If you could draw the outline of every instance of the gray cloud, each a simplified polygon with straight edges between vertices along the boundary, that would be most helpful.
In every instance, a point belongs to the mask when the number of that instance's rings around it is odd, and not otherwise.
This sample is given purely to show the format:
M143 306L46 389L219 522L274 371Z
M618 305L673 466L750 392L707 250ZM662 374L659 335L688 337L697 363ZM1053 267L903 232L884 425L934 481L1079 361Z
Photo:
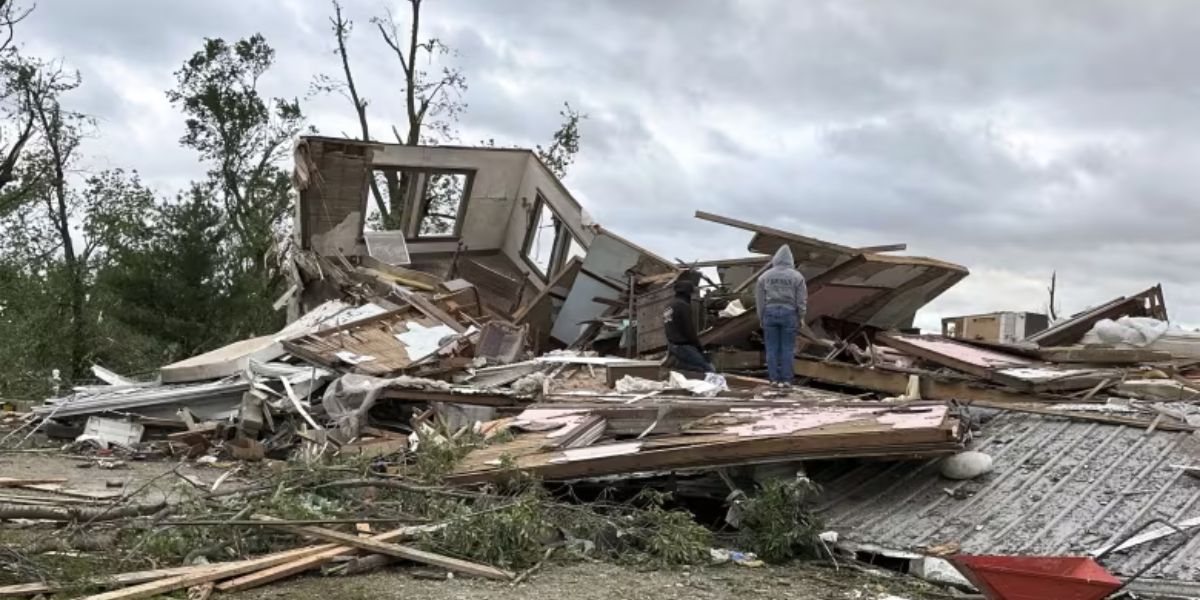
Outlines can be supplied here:
M1049 273L1057 269L1067 313L1162 281L1175 319L1200 326L1199 238L1200 174L1200 80L1190 59L1200 50L1200 6L1186 0L1094 0L963 2L954 0L773 2L596 0L552 1L447 0L426 3L425 29L458 49L450 61L465 70L470 83L459 139L529 146L548 140L563 100L591 115L582 127L583 151L567 182L600 222L671 258L743 256L748 234L690 218L696 208L725 213L852 245L908 242L911 251L965 264L975 273L920 316L931 327L941 315L1001 309L1041 310ZM278 64L262 85L272 95L303 96L314 72L337 74L326 5L298 0L194 2L121 1L40 7L22 34L31 50L64 57L83 72L86 83L74 100L101 119L102 132L88 149L96 163L136 167L165 188L180 185L199 172L193 156L175 146L183 122L161 95L178 65L208 36L241 37L261 30L278 51ZM369 99L373 132L384 140L401 117L395 61L368 20L383 4L346 2L356 25L351 43L359 86ZM326 134L358 133L347 100L322 95L304 103L314 125Z

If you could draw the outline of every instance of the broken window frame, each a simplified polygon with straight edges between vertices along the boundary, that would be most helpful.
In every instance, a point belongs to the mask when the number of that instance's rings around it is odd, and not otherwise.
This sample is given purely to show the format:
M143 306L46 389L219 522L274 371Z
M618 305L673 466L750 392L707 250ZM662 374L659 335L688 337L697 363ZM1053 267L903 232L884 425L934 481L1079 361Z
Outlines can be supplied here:
M399 193L404 193L408 196L405 200L400 222L407 240L435 241L458 240L461 236L477 170L470 168L453 168L419 167L400 165L372 165L370 177L373 182L380 172L386 179L390 173L399 179L402 173L409 173L415 177L415 181L409 190L398 189ZM438 175L464 176L461 199L458 204L453 226L449 233L420 234L421 225L426 215L430 201L427 191L431 177ZM413 202L413 198L420 198L420 203ZM416 211L412 210L415 204Z
M586 255L586 248L581 240L572 232L556 209L549 203L541 192L537 190L535 201L531 211L520 253L522 259L540 279L547 282L561 271L571 256L572 245L576 246ZM545 273L530 254L536 239L536 232L540 228L542 209L548 210L554 225L554 233L551 252Z

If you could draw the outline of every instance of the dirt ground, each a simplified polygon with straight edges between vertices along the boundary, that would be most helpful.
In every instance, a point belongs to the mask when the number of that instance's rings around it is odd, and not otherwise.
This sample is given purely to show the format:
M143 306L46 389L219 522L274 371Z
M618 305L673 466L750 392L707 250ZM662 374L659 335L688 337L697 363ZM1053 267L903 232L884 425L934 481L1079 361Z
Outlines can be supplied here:
M803 600L916 600L951 597L914 580L901 577L883 578L852 571L802 565L775 567L749 568L732 565L702 568L646 571L633 567L599 563L578 563L551 566L515 587L509 584L473 579L433 580L414 577L410 569L396 568L370 574L344 577L304 576L240 594L234 598L251 600L294 599L350 600L387 599L474 600L520 598L526 600L663 600L682 598L701 600L740 600L760 598Z
M236 464L203 465L166 459L140 461L119 457L108 459L64 454L56 448L20 451L0 451L0 476L20 479L43 478L66 478L63 487L82 492L107 492L122 491L135 494L144 502L157 502L184 493L189 486L210 486L230 469L237 469L221 485L243 485L249 481L253 474L243 472ZM14 489L9 489L4 492L10 495L37 496L42 494ZM103 468L103 464L117 464L116 468L110 469Z

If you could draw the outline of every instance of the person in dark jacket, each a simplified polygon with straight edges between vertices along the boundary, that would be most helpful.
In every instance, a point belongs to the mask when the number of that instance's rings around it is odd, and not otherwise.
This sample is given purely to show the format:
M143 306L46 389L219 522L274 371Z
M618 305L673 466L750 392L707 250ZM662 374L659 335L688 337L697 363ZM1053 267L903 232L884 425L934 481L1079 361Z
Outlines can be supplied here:
M669 353L677 362L681 369L698 372L711 373L716 371L703 354L695 323L692 306L692 298L695 288L695 281L686 277L680 277L674 284L675 297L663 315Z
M791 248L784 244L777 251L772 259L770 268L761 275L756 283L755 294L755 305L764 334L769 378L773 387L789 388L794 380L794 357L797 332L805 316L807 305L807 288L805 278L795 267Z

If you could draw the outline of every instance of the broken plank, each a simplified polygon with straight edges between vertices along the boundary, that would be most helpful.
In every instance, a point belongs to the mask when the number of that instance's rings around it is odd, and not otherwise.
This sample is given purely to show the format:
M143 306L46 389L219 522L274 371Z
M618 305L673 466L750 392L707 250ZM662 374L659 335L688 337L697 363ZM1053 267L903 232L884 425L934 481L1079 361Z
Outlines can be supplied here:
M328 550L292 561L276 565L218 584L216 590L227 593L250 589L319 567L341 557L351 555L359 551L356 547L338 545ZM413 538L420 533L433 531L445 525L422 526L406 527L376 535L368 539L380 542L402 541Z
M410 292L400 287L394 287L393 290L419 311L432 319L439 321L451 328L457 333L462 334L466 332L467 328L451 315L420 294Z
M0 477L0 488L9 487L24 487L32 485L47 484L56 484L65 483L69 480L65 478L18 478Z
M91 500L111 500L123 496L124 492L120 491L102 490L84 490L62 487L61 484L32 484L19 486L22 489L51 493L76 498Z
M347 456L352 455L364 458L376 458L402 452L408 448L408 439L404 437L391 437L363 440L343 445L338 451L340 455Z
M251 572L329 550L333 544L321 544L230 563L219 563L189 568L193 570L165 578L158 576L155 580L114 591L88 596L83 600L135 600L154 597L174 591ZM109 579L114 581L120 576Z
M830 383L869 390L895 396L906 393L910 373L883 369L804 359L795 359L794 366L796 375ZM987 401L999 403L1068 402L1071 398L1016 392L1003 389L973 385L967 382L937 377L932 374L919 374L922 399Z
M210 567L213 565L197 565L130 572L106 577L102 577L87 581L88 585L99 587L117 587L143 583L180 575L196 572ZM36 582L32 583L0 586L0 598L21 597L57 592L78 585L78 581L67 584L49 582Z
M489 566L453 558L407 546L373 540L318 527L305 527L271 524L278 528L298 535L312 537L346 545L379 554L386 555L435 566L456 572L492 579L509 580L513 579L514 574ZM256 518L263 518L265 522L270 523L270 518L256 516Z
M1133 365L1154 362L1165 362L1170 361L1172 357L1169 352L1144 348L1093 347L1083 346L1068 346L1066 347L1047 347L1039 349L1038 353L1041 358L1049 362L1063 363L1106 364Z
M1092 413L1084 411L1076 411L1056 410L1049 407L1053 405L1039 404L1001 403L986 401L971 401L970 405L996 409L1063 417L1077 420L1129 426L1146 429L1154 424L1153 420ZM1198 431L1200 427L1181 423L1160 422L1156 425L1156 429L1166 431Z
M313 429L320 430L325 429L317 424L313 418L304 408L300 400L294 391L287 377L279 377L285 391L286 395L293 407L297 412Z

